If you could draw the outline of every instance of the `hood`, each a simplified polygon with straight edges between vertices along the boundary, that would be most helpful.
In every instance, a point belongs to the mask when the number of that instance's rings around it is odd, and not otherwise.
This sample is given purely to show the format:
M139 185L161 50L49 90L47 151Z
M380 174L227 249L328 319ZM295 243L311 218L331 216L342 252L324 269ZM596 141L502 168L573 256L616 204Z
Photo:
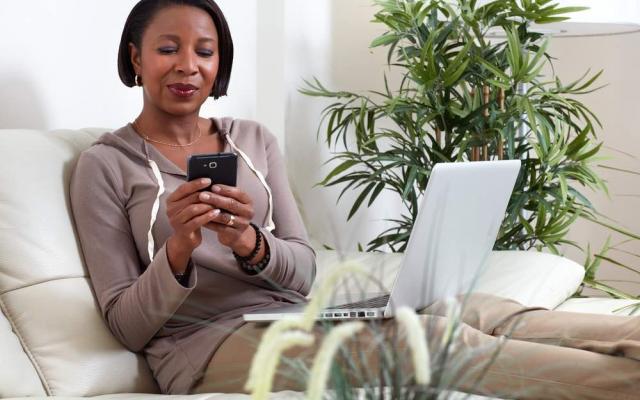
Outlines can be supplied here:
M155 244L152 232L159 208L161 197L165 191L164 182L161 171L185 176L184 172L164 157L153 157L159 162L155 161L149 156L149 152L159 152L152 146L147 146L146 141L134 130L132 123L128 124L112 133L104 133L94 144L101 144L113 147L133 157L144 161L149 167L158 186L158 191L151 211L148 235L148 252L149 258L152 262L156 253ZM248 156L236 146L231 137L230 133L233 127L233 117L210 118L219 133L232 149L247 165L260 181L268 195L268 211L267 224L264 228L269 231L273 231L275 227L273 220L273 202L271 190L262 173L256 169Z

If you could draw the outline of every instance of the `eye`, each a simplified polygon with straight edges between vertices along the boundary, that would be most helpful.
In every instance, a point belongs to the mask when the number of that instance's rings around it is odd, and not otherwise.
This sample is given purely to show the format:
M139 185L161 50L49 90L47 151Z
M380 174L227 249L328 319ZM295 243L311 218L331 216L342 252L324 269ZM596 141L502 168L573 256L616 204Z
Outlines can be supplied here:
M198 54L201 56L205 57L209 57L213 56L214 52L209 50L201 50L203 51L198 51Z
M169 54L174 52L178 49L172 48L164 47L166 48L159 48L158 51L159 52L162 54Z

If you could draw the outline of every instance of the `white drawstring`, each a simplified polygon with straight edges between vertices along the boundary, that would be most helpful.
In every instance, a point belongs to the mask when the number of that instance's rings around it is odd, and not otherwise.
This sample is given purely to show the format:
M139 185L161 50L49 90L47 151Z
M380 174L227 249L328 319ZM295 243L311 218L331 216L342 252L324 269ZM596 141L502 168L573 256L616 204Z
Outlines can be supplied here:
M275 229L275 225L273 219L273 202L272 193L270 188L261 172L255 168L252 162L248 156L241 150L237 147L230 137L229 132L224 136L234 151L238 152L248 166L257 177L267 192L268 198L267 220L267 224L264 228L270 232Z
M150 262L154 260L155 246L152 230L153 230L153 226L156 220L160 204L160 198L165 190L164 183L159 169L156 163L149 158L147 160L149 164L158 183L159 188L155 199L152 207L151 214L150 224L148 234L148 250Z

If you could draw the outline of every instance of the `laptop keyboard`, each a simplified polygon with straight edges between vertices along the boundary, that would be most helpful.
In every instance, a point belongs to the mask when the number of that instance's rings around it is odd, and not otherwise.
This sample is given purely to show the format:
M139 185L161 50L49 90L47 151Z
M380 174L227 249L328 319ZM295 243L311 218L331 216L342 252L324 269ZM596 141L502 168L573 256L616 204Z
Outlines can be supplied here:
M364 300L351 303L344 304L337 306L332 306L328 308L335 309L342 309L365 308L378 308L386 306L389 300L389 294L384 295Z

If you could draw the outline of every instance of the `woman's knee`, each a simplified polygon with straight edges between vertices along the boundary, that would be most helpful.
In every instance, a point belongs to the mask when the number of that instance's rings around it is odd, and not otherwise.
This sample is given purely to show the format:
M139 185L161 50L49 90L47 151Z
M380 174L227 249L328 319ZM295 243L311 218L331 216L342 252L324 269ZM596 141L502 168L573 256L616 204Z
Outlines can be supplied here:
M495 328L502 324L509 316L514 315L527 308L523 305L513 300L483 293L471 293L464 295L459 295L454 299L450 299L437 302L420 311L421 314L426 314L449 318L459 319L466 324L487 334L492 334Z

